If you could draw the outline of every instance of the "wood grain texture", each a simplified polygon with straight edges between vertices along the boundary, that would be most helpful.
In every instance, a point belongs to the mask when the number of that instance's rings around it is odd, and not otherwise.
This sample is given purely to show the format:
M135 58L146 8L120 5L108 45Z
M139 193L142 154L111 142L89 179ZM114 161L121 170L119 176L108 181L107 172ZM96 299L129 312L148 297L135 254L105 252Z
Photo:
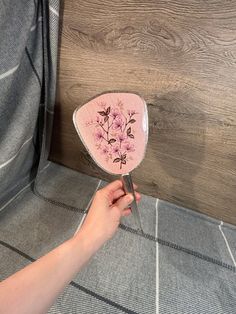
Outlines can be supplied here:
M111 177L105 174L93 163L79 140L72 124L72 113L77 106L82 105L97 94L108 91L125 91L136 92L142 95L148 103L150 126L150 135L146 158L139 168L134 171L133 175L142 192L191 208L228 222L236 224L236 68L236 4L232 1L199 1L194 0L176 1L120 1L116 0L108 1L83 1L69 0L64 2L60 51L58 87L51 155L52 160L94 176L110 179Z

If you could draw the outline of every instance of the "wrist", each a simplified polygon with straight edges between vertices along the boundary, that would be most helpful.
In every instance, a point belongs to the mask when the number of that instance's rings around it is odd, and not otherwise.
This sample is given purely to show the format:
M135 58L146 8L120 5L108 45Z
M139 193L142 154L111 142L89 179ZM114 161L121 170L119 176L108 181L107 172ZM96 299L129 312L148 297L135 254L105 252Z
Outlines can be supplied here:
M91 254L95 254L104 243L105 242L102 236L94 230L89 230L86 226L86 229L83 225L82 227L74 237L75 242L82 247L82 250L87 252Z

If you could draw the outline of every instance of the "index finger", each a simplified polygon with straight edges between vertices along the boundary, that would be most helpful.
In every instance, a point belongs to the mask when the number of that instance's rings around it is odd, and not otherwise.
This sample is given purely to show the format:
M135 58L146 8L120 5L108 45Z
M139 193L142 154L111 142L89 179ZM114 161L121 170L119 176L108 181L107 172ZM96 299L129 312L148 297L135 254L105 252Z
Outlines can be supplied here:
M123 187L123 184L121 180L116 180L112 182L105 186L104 189L109 193L115 192L118 188L119 189Z

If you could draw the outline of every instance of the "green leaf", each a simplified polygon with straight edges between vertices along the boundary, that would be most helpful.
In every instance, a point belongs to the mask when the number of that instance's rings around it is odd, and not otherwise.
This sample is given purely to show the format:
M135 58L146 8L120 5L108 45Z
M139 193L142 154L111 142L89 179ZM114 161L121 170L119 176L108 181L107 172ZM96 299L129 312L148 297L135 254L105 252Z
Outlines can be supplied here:
M105 115L104 122L108 122L107 121L109 118L110 117L106 116Z
M122 164L126 164L126 160L122 160L121 162Z
M117 140L113 138L111 139L110 139L108 143L110 144L111 143L117 142L115 141Z
M134 139L134 135L132 134L127 135L129 136L129 137Z

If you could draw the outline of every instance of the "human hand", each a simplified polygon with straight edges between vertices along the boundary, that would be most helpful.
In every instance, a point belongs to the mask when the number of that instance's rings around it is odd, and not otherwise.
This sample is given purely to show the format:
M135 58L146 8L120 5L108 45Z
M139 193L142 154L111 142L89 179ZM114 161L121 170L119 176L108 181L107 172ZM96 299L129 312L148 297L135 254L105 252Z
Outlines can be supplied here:
M95 245L99 247L105 242L113 236L119 226L120 220L122 216L127 216L131 213L131 209L127 207L133 202L133 195L131 194L126 195L123 189L123 184L121 180L116 180L103 188L97 191L93 200L90 208L86 218L79 232L80 234L82 233L90 239L95 242ZM141 197L139 193L135 192L135 196L138 203L140 201ZM134 183L134 189L137 189L137 187Z

